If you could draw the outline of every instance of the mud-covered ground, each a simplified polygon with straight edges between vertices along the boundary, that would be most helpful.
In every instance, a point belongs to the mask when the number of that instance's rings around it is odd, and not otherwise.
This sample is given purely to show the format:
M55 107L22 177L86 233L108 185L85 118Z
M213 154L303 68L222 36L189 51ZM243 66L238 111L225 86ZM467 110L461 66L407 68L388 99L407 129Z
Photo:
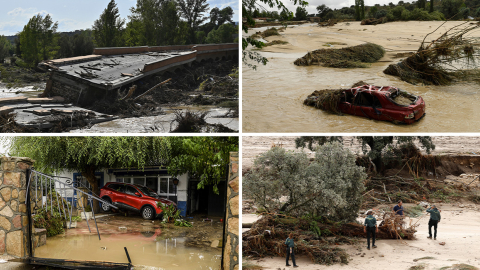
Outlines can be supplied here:
M315 264L305 255L297 255L297 264L303 269L383 269L389 268L398 269L479 269L480 259L477 255L479 250L474 243L478 242L480 233L476 225L480 218L480 182L478 178L480 174L480 156L479 137L467 136L442 136L433 138L436 149L431 153L439 158L435 168L420 170L417 178L419 185L412 183L412 172L405 166L394 166L385 170L382 176L370 176L365 182L367 187L362 207L357 220L363 222L366 211L372 209L379 221L386 211L390 211L399 199L403 199L407 217L405 221L408 226L416 225L415 240L393 240L377 239L377 249L366 250L366 240L363 236L355 238L352 244L341 244L337 246L345 250L349 257L347 265L335 264L331 266ZM243 170L253 165L254 158L259 154L268 150L273 146L280 146L289 150L302 151L295 148L294 137L252 137L243 137L242 147L243 151ZM280 257L260 258L244 258L243 264L250 265L243 269L291 269L285 266L285 258ZM427 239L429 215L425 211L425 206L435 204L441 212L442 219L438 226L437 240ZM257 208L252 201L243 199L242 206L242 224L246 225L243 231L247 231L249 226L258 219ZM361 153L361 147L353 137L344 137L345 146L357 153ZM374 182L380 179L385 185L378 189Z
M235 132L239 126L225 125L222 120L216 121L211 119L226 118L235 120L238 124L239 110L238 106L239 86L238 59L233 60L221 61L210 60L200 63L195 62L189 67L174 72L168 71L159 75L153 75L149 77L135 82L136 89L130 97L128 93L131 85L121 88L112 94L93 101L93 103L82 106L87 109L104 114L117 116L119 118L131 118L161 116L171 113L173 117L165 117L170 121L169 128L166 132ZM39 122L47 122L55 124L50 128L41 130L35 127L28 128L18 125L15 121L15 114L1 115L0 120L0 132L26 133L39 132L66 132L80 128L89 130L93 125L92 121L96 118L95 114L76 113L71 115L65 114L54 114L42 118ZM49 74L15 66L1 65L0 89L22 89L18 87L32 86L36 89L44 89ZM226 112L222 115L203 112L208 110L201 108L206 107L223 108ZM30 90L29 94L24 93L20 90L16 93L9 93L5 96L30 95L36 94ZM171 78L169 82L147 93L146 92L154 86ZM181 106L187 109L181 110L174 109ZM164 132L166 131L152 130L149 132ZM155 126L154 122L146 126ZM145 132L141 128L139 132ZM75 121L75 125L70 124Z
M146 79L135 82L137 88L131 98L118 100L127 95L130 86L125 87L117 92L117 95L108 96L101 100L97 101L87 108L89 109L107 114L112 114L124 117L133 117L157 115L163 111L162 107L180 106L187 105L216 105L220 107L229 107L236 108L238 113L238 61L234 60L220 61L209 60L203 63L192 63L192 66L175 72L168 71L160 75L154 75ZM154 86L170 78L171 81L162 86L137 99L136 98Z

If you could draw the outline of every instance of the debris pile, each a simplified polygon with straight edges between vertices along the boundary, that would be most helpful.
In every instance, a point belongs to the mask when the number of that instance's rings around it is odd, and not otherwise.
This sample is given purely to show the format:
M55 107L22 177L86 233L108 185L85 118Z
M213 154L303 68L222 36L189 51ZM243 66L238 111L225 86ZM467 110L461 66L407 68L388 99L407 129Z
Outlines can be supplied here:
M348 237L366 237L363 225L355 222L349 223L342 223L332 222L325 218L308 219L298 218L284 218L277 215L267 214L254 223L249 231L243 233L242 237L243 249L244 255L254 257L277 256L286 256L286 251L285 240L291 232L293 233L296 247L296 254L306 254L314 263L329 265L335 263L348 263L348 256L344 250L334 246L340 244L351 244L354 242ZM415 239L416 224L406 227L402 218L391 213L385 213L379 223L379 231L376 235L378 239Z
M384 17L377 19L373 18L365 19L361 21L361 25L374 25L386 23L388 21L386 17Z
M479 28L480 24L476 23L465 22L448 30L437 39L428 44L424 41L429 35L435 33L443 24L425 37L417 52L397 64L390 64L384 71L385 74L396 76L407 82L414 84L421 83L429 85L447 85L456 79L467 79L471 75L469 71L478 67L477 62L478 54L476 54L476 39L467 36L470 32Z
M264 38L275 35L280 35L279 32L280 31L276 28L272 27L273 28L268 28L267 30L263 31L264 32L259 31L252 35L251 38L255 39L258 38Z
M328 21L324 22L320 22L317 24L321 27L326 27L333 26L339 22L335 19L329 19Z
M341 89L337 90L317 90L308 96L304 101L304 105L310 106L329 112L340 115L343 115L338 109L338 103L341 99L342 96L345 89Z
M321 65L326 67L343 68L364 68L368 67L368 63L372 63L376 62L384 56L385 52L384 48L379 45L371 43L366 43L360 45L337 49L321 49L309 52L303 57L295 60L294 65L300 66Z

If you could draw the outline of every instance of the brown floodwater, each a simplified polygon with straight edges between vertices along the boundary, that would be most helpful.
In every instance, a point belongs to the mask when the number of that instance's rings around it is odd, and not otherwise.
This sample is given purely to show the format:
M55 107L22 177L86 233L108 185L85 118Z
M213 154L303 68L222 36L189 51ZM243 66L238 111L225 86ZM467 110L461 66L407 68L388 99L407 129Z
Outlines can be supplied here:
M59 236L49 237L46 245L36 248L34 257L76 260L105 261L120 263L128 263L124 248L127 247L133 265L138 266L150 266L156 269L175 269L179 270L196 269L210 269L208 270L220 269L221 257L221 249L185 247L185 237L163 239L156 235L137 233L132 234L121 234L101 235L102 240L98 239L97 235Z
M480 127L479 99L480 101L479 83L469 82L456 83L448 86L435 86L413 85L402 81L396 77L384 74L383 71L387 66L400 60L392 56L399 52L415 51L426 33L433 31L442 22L397 22L374 26L361 26L357 21L349 24L342 23L326 28L311 24L288 28L278 36L267 37L267 41L282 40L290 44L270 46L258 52L269 60L266 66L258 65L255 71L243 65L242 88L243 132L346 132L350 133L369 132L478 132ZM391 85L423 97L426 103L426 116L417 123L410 125L396 125L392 123L348 115L340 116L328 113L321 110L303 105L303 100L315 90L347 88L360 80L377 85ZM294 60L305 55L309 51L322 48L328 42L340 42L347 45L334 45L336 48L361 44L368 41L381 45L386 49L386 56L369 68L341 69L313 66L306 67L293 65ZM445 30L460 22L448 22L441 30ZM471 36L480 37L480 31L474 31ZM247 35L264 29L250 30Z

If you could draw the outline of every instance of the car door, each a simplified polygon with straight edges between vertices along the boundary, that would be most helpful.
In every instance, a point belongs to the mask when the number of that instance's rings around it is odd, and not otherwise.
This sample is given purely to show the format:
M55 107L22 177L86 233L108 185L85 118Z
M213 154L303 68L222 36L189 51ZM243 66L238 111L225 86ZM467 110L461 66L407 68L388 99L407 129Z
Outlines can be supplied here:
M125 192L123 200L124 200L124 204L127 205L130 210L136 211L140 211L141 205L141 196L142 195L138 196L134 193L140 194L138 190L135 188L129 185L125 185Z

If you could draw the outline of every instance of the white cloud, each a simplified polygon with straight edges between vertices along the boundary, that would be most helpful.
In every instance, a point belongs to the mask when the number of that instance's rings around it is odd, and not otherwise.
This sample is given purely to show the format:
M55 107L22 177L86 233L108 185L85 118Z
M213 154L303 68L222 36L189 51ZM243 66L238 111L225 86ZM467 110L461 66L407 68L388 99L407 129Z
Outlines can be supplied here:
M39 11L38 12L36 8L32 8L24 9L20 7L19 7L12 10L7 13L9 16L16 17L25 17L30 18L34 16L35 15L40 14L43 16L48 14L50 13L44 10Z

